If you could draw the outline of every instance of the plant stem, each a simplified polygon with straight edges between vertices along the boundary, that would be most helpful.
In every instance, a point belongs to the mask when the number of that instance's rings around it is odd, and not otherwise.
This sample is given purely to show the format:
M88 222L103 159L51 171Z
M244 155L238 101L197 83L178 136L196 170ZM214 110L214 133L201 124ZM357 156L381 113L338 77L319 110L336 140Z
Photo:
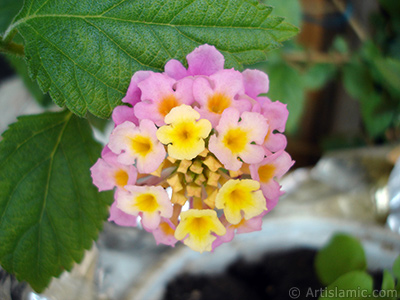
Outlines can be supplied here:
M368 39L368 35L367 33L358 21L353 16L349 18L349 23L351 27L360 40L362 42L363 42ZM335 5L343 14L346 9L344 3L338 0L333 0L334 5Z
M304 63L308 62L317 63L342 64L348 62L350 59L349 55L336 53L326 53L311 51L305 52L295 52L283 54L284 60L295 63Z
M24 56L24 46L10 41L9 42L3 41L5 40L0 39L0 52L8 53L9 54L13 54L19 56Z
M3 42L6 44L10 43L13 39L17 33L17 30L15 29L13 29L3 36Z

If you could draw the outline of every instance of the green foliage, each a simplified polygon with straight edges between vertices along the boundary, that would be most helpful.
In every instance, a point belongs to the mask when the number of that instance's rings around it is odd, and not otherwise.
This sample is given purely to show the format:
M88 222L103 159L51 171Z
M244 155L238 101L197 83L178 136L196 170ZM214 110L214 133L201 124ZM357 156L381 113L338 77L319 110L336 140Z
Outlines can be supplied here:
M375 14L371 16L372 23L374 28L371 38L363 43L362 47L353 55L351 60L343 69L343 78L345 86L348 91L355 99L359 100L360 104L363 122L368 137L373 140L385 139L385 134L388 129L399 127L398 121L400 118L400 103L398 100L400 96L400 54L399 50L400 44L400 20L398 17L400 13L400 2L397 0L379 0L381 10L379 14Z
M271 54L268 61L254 65L253 67L257 68L267 73L270 78L274 78L270 82L270 87L269 92L265 95L273 101L277 100L286 104L290 114L286 126L286 132L289 134L295 134L299 126L300 119L302 115L307 91L314 90L320 88L334 76L336 69L333 65L323 64L316 64L308 66L302 70L294 68L288 64L280 53Z
M320 299L329 299L336 300L340 299L344 300L351 299L364 299L370 297L372 294L373 285L373 281L370 275L365 272L359 271L354 271L345 274L339 277L324 290L319 298Z
M66 106L76 114L83 116L89 111L99 117L107 118L126 92L131 77L137 70L156 70L161 71L166 61L172 58L184 60L185 55L201 44L207 43L215 45L225 56L227 66L240 69L243 65L266 59L266 52L280 46L280 42L293 36L298 30L293 26L283 22L283 18L269 16L272 9L253 0L152 0L122 1L118 0L100 1L86 0L77 2L49 0L26 0L22 10L6 33L11 33L16 27L25 40L25 51L31 75L38 80L39 85L44 92L49 91L52 98L60 106Z
M321 249L318 253L315 260L315 268L320 281L325 285L330 285L341 276L351 271L362 271L366 269L366 262L364 250L360 242L354 237L344 234L335 234L323 249Z
M397 292L399 296L400 294L400 254L395 261L393 265L392 271L395 278L396 278L397 282L396 287L395 285L395 289Z
M27 281L37 291L42 291L48 284L53 276L57 276L64 270L70 270L74 262L78 262L83 258L84 250L90 248L108 214L108 206L112 199L111 193L98 194L97 189L93 186L89 169L95 162L102 147L93 140L91 129L86 120L77 117L68 112L61 112L21 117L3 135L3 139L0 144L0 263L5 270L16 275L17 279Z
M349 47L347 43L343 37L339 36L335 38L332 45L332 48L339 53L343 54L347 54L349 51Z
M304 84L307 90L316 90L324 86L327 82L333 78L336 73L336 68L333 64L323 63L318 63L320 64L315 64L309 67L307 71L305 72L304 77Z
M318 299L353 299L376 298L388 300L396 300L396 295L400 295L400 255L394 262L392 271L394 278L388 270L383 270L383 278L381 286L382 293L372 293L373 286L373 279L366 271L366 263L365 254L361 244L357 239L349 235L343 234L335 234L323 249L319 251L314 262L316 271L321 283L328 286ZM396 285L394 277L398 280Z
M23 0L1 0L0 3L0 35L2 35L6 30L9 25L13 19L17 14L22 7L23 3Z
M398 256L393 265L393 273L395 277L399 280L400 280L400 256Z
M400 61L390 58L384 58L379 50L371 43L366 43L360 51L360 53L355 55L352 61L343 67L343 77L344 85L349 94L360 102L361 112L365 128L369 136L376 138L383 135L386 129L393 125L396 116L400 115L400 103L396 100L400 95L400 89L398 85L400 78Z
M395 287L395 282L393 277L388 270L384 270L383 275L383 277L381 289L383 291L387 291L387 296L379 298L381 299L390 300L394 300L397 298L395 297L389 297L390 293L389 291L394 291Z
M373 60L374 66L378 72L379 76L379 81L384 84L391 94L395 97L400 97L400 88L399 84L400 80L400 60L392 58L378 58L380 59Z

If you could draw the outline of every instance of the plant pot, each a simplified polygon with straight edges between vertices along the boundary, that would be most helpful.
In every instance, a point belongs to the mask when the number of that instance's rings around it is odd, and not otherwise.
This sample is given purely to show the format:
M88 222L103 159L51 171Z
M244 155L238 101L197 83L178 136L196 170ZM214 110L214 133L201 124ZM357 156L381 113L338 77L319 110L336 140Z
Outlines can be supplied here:
M267 217L264 222L262 231L236 236L232 242L222 245L213 253L206 253L200 254L185 247L179 247L151 270L142 276L142 280L135 283L124 299L147 300L155 300L162 299L167 284L178 275L183 273L196 274L214 274L222 272L227 266L239 258L243 258L249 261L255 261L265 254L280 251L298 248L307 248L318 249L325 245L332 235L338 232L347 233L357 237L362 243L365 249L369 270L391 269L393 262L400 252L400 236L382 227L375 225L370 225L358 222L344 221L340 219L312 218L308 217L304 218L291 217L287 218L277 217Z

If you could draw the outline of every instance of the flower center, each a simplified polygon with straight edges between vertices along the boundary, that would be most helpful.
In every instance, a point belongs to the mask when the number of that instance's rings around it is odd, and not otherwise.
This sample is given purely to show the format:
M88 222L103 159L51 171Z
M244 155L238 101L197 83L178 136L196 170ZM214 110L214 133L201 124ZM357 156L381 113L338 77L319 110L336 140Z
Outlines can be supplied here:
M189 128L187 125L189 125L191 128L190 129L194 129L193 126L191 126L188 124L181 124L177 129L177 133L176 133L179 139L182 143L184 143L192 139L193 137L193 131L189 131Z
M170 226L167 222L164 222L160 223L159 227L164 234L167 235L174 235L175 230L172 228Z
M218 93L214 93L208 100L208 110L217 114L222 114L222 113L226 108L230 107L231 103L231 99L224 94Z
M157 201L153 194L147 193L139 195L136 199L136 203L135 204L138 209L143 212L155 212L158 208L159 206Z
M266 135L264 139L264 143L268 140L271 133L271 132L270 128L269 128Z
M240 222L237 224L236 225L232 224L231 226L233 226L235 228L239 228L245 224L246 220L245 218L242 218Z
M171 94L162 99L158 105L158 110L160 114L164 117L171 111L171 109L179 105L179 104L175 96Z
M199 237L202 237L208 235L211 227L207 219L203 217L194 217L191 221L189 226L188 227L190 228L190 232Z
M267 164L262 166L258 169L258 174L261 182L265 182L264 183L269 181L273 178L275 170L276 169L274 165L271 165Z
M151 140L148 137L137 135L135 137L131 139L131 147L134 152L137 153L142 156L146 156L148 153L152 151L152 144Z
M127 172L121 169L117 171L114 176L116 183L116 185L120 187L125 187L123 186L127 185L128 180L129 176L128 176Z
M239 153L243 151L248 141L247 140L247 132L239 128L234 128L236 129L230 129L225 135L223 139L223 142L226 147L231 150L232 153Z
M234 189L230 194L230 198L229 196L232 205L236 207L236 206L240 206L240 205L246 197L247 196L245 192L239 189Z

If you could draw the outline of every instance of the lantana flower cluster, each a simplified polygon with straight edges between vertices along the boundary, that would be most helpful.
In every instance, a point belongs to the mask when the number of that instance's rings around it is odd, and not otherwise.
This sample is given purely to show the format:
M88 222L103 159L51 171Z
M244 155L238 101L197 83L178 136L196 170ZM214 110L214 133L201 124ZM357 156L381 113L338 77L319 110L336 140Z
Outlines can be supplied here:
M291 157L285 150L286 138L283 134L288 115L286 105L259 95L268 92L269 80L266 74L258 70L247 70L240 72L233 69L224 69L224 56L211 45L202 45L187 56L187 69L178 60L171 60L166 64L164 74L150 71L138 71L133 76L126 95L122 101L127 104L115 108L112 115L115 126L103 151L102 156L91 169L93 181L100 191L115 189L114 201L111 207L109 220L121 226L136 226L140 223L143 228L154 235L156 242L173 246L179 241L199 252L211 251L223 243L231 241L235 234L261 230L263 216L274 208L282 194L281 187L276 180L286 173L293 164Z

